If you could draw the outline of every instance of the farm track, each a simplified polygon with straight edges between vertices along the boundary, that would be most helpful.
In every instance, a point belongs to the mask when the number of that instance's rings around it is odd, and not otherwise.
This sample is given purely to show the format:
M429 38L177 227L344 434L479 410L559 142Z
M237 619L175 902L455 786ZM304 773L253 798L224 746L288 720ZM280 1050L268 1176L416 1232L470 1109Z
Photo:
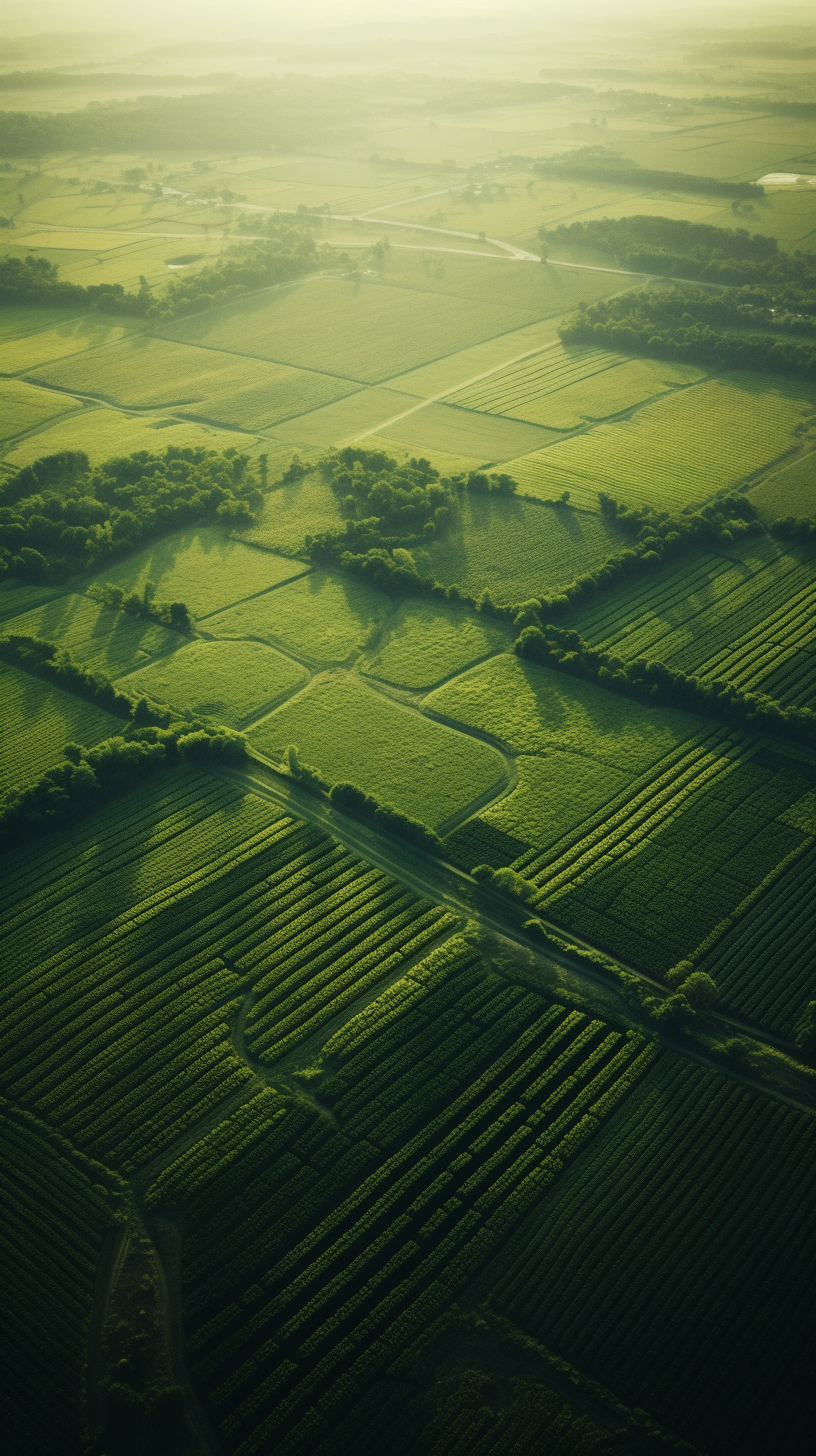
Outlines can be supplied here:
M251 769L214 769L218 776L278 805L297 818L317 825L345 847L423 897L523 950L533 978L557 997L564 982L552 979L551 963L570 974L577 993L601 1015L637 1022L649 1036L655 1036L654 1024L639 1018L608 976L550 947L546 952L522 928L530 912L477 884L470 875L413 847L400 846L324 804L295 785L285 784L259 755L253 754L257 765ZM790 1069L785 1090L762 1072L737 1067L732 1060L696 1045L688 1038L661 1033L661 1043L696 1063L704 1065L748 1087L789 1104L812 1110L816 1104L816 1091L809 1078ZM700 1031L714 1037L738 1035L749 1039L758 1049L764 1044L790 1054L794 1049L790 1041L726 1013L712 1013L700 1018ZM667 988L636 968L617 961L619 968L633 974L655 995L667 996ZM537 916L554 934L563 935L563 928ZM588 949L595 948L573 936L574 941Z

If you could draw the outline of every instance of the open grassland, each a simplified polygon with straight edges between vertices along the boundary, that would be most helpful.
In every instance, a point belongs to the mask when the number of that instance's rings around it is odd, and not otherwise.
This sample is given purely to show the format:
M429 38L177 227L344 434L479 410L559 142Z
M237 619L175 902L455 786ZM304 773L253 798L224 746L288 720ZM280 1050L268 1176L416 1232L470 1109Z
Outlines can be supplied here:
M329 277L315 277L299 284L273 289L203 315L160 328L165 337L326 372L344 378L376 383L461 348L528 323L536 316L535 308L508 307L500 303Z
M696 951L727 916L739 920L763 885L779 875L790 875L798 854L814 841L798 811L812 789L813 767L792 757L761 751L751 756L751 744L711 732L655 765L650 775L629 785L624 801L606 805L603 823L590 819L568 841L525 861L521 872L538 885L538 904L545 913L626 961L652 972L664 972Z
M87 597L67 592L15 616L7 625L5 632L44 639L68 650L74 660L93 670L101 671L110 677L116 676L163 652L171 651L183 641L178 634L151 620L116 611Z
M816 848L808 848L795 862L787 874L776 879L739 920L724 922L723 933L700 963L700 968L713 977L724 1001L739 1014L790 1038L805 1007L816 993L812 945L816 937ZM816 790L812 789L787 815L796 815L796 826L816 837Z
M121 679L118 686L132 697L143 695L181 710L188 709L195 714L238 729L307 683L308 675L305 670L267 645L257 642L198 642L187 644L156 662Z
M750 498L760 515L769 520L789 516L816 519L816 452L799 458L763 480L750 491Z
M88 1322L104 1243L117 1232L125 1215L124 1186L78 1152L48 1127L4 1102L0 1103L1 1145L0 1180L3 1192L5 1257L4 1292L5 1315L0 1342L6 1379L4 1422L9 1449L80 1451L86 1426Z
M61 761L63 747L68 741L90 746L121 731L122 721L94 705L3 663L0 667L0 681L3 697L3 722L0 737L0 792L23 787L35 781L43 772Z
M0 371L7 374L17 374L59 359L110 345L144 327L140 321L115 321L103 316L85 315L75 318L65 312L18 308L10 311L12 318L8 332L0 335ZM90 363L86 361L86 368L90 369Z
M99 578L101 582L109 581L131 591L142 592L148 580L155 585L157 601L183 601L194 618L205 618L235 601L248 598L310 569L305 565L230 539L214 528L191 528L170 535L134 554L122 563L106 568Z
M35 378L59 388L89 394L123 406L145 408L173 408L182 413L252 430L313 409L359 388L355 383L253 359L245 359L211 349L202 349L140 334L134 338L37 369Z
M806 1450L814 1416L809 1372L813 1356L811 1311L816 1289L810 1214L816 1173L813 1114L777 1102L664 1052L613 1118L545 1195L536 1213L479 1281L476 1294L526 1332L637 1407L648 1403L650 1413L702 1450L729 1456L762 1456L770 1450Z
M275 447L260 443L254 436L173 418L129 415L112 408L100 407L78 412L17 442L12 441L4 453L4 462L16 471L44 456L67 450L80 450L86 453L93 464L138 450L161 451L172 444L180 448L197 447L214 450L224 450L231 447L257 454L266 449L271 455ZM281 446L280 454L289 457L292 451Z
M474 618L470 612L441 604L408 602L400 606L388 624L373 653L364 661L364 670L371 675L391 684L412 689L427 689L497 651L505 649L508 642L508 630L486 618Z
M595 685L522 660L510 653L500 655L442 686L427 698L425 706L451 719L497 736L516 753L545 753L555 750L576 753L632 775L645 769L699 731L699 720L677 710L655 709L622 698Z
M513 604L535 596L584 572L592 572L621 546L623 539L619 530L596 514L577 511L565 505L552 510L522 498L465 492L462 497L458 519L417 558L428 562L431 575L447 586L456 583L475 598L486 588L496 602Z
M591 419L599 419L622 411L678 385L698 381L702 376L701 371L690 366L678 366L650 360L626 360L620 355L606 350L557 344L533 358L511 366L449 396L447 402L467 409L514 418L557 429L572 429Z
M498 787L506 771L503 758L494 748L430 720L374 691L352 676L334 676L317 680L291 704L284 705L252 730L251 742L260 752L279 759L288 744L296 744L304 761L317 767L331 783L351 781L386 804L435 827L462 811L469 802Z
M23 381L3 378L0 382L0 441L6 441L35 429L52 419L79 408L78 402L54 392L37 388Z
M251 526L238 529L233 533L243 541L287 554L299 553L304 549L306 534L314 536L323 532L343 529L343 520L335 494L319 473L311 473L303 478L275 488L267 493L262 509Z
M390 611L390 602L384 594L352 576L332 575L318 569L272 591L261 594L208 618L206 630L216 638L253 638L279 645L296 656L315 663L343 663L363 647L370 634L381 626Z
M440 450L453 455L471 456L483 463L494 464L526 452L542 448L557 439L556 435L537 426L499 417L489 416L441 403L431 403L383 426L383 436L407 446L416 452ZM412 401L407 399L404 408L412 410ZM381 436L372 436L372 443L376 446Z
M601 426L506 465L526 492L547 499L568 489L578 504L594 505L600 489L629 505L648 505L671 510L695 505L739 483L792 448L796 440L791 432L813 408L810 389L792 382L732 375L726 379L706 381L640 408L631 419Z
M816 706L816 562L810 549L784 551L774 541L754 538L735 560L703 553L661 572L649 582L627 587L598 606L578 614L575 625L588 641L628 661L640 657L662 660L690 674L733 682L745 690L765 693L797 706Z

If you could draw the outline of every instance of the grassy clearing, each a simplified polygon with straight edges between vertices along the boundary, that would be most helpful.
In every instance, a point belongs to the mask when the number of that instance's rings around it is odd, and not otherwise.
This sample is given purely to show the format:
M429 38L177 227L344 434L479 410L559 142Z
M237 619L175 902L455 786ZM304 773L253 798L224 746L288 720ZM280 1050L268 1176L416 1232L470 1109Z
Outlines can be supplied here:
M414 689L426 689L484 657L507 646L509 632L486 618L475 618L468 612L432 603L408 603L401 605L388 625L385 637L375 654L365 660L364 671L388 683Z
M143 408L173 407L183 412L252 430L273 424L278 420L313 409L358 388L355 383L253 359L246 359L209 349L200 349L158 338L142 335L37 370L37 378L56 386L101 397L120 405Z
M764 538L752 540L735 561L706 553L662 571L647 584L630 585L603 604L577 615L576 624L589 641L627 660L639 657L658 658L692 675L730 680L746 690L760 691L800 706L811 706L816 699L816 565L809 550L785 551L774 542Z
M323 370L337 376L375 384L446 353L530 322L530 312L507 308L503 305L343 279L318 277L293 285L271 290L202 315L161 328L164 337L282 362L302 368Z
M486 587L497 602L519 602L572 579L575 575L594 570L622 544L622 536L601 517L566 507L551 509L521 498L497 498L466 492L462 495L460 520L441 538L429 547L426 554L431 574L445 585L458 584L476 597Z
M645 707L593 685L505 654L494 658L436 690L427 700L427 706L459 722L491 732L519 753L569 751L632 774L645 768L700 729L696 720L679 711Z
M812 453L796 460L762 481L750 491L750 498L761 516L768 520L791 515L798 517L816 518L816 453Z
M4 704L2 733L0 737L0 792L23 787L33 782L47 769L60 762L64 745L71 740L88 747L121 731L122 721L95 706L4 663L0 665L0 680Z
M533 425L485 415L439 403L429 405L385 426L384 435L409 447L416 452L440 450L453 455L469 455L484 463L498 463L526 451L540 449L558 438L555 434ZM411 402L406 398L405 408L411 408Z
M238 729L306 683L309 673L268 646L255 642L196 642L187 644L164 658L121 679L118 685L133 697L143 695L181 710L189 709L197 716L211 719Z
M16 616L6 628L6 632L43 638L69 650L75 661L113 678L155 655L178 646L181 640L178 634L154 622L110 609L84 596L68 593Z
M142 328L141 321L114 323L102 317L85 316L73 318L38 309L19 309L13 318L11 332L0 341L0 372L15 374L61 358L111 344ZM23 332L27 319L31 329ZM51 327L41 327L49 322Z
M214 451L233 447L258 453L264 448L254 436L191 422L183 422L170 417L140 417L125 414L111 408L101 407L84 410L10 446L3 455L7 465L17 470L43 456L66 450L83 450L94 464L142 449L155 452L174 444L182 448L200 446ZM292 453L282 448L281 453L288 456Z
M19 380L0 380L0 441L11 439L37 427L49 420L80 408L78 402L50 391L44 390Z
M306 535L343 529L343 520L335 494L319 473L314 472L292 483L276 487L267 494L262 508L252 527L239 529L234 534L241 540L287 554L303 551Z
M100 574L98 580L114 582L128 590L141 591L148 580L155 584L157 599L163 601L183 600L195 618L204 618L237 600L259 593L308 569L304 565L227 538L214 528L192 528L164 538Z
M791 431L812 408L812 392L808 387L764 377L751 381L745 376L734 375L703 383L645 406L630 420L600 426L528 457L510 462L507 467L528 493L544 498L558 496L566 487L578 503L593 505L600 489L629 504L647 504L673 510L702 502L720 490L735 486L795 444Z
M332 782L349 781L403 812L435 827L502 780L505 764L495 749L404 708L349 676L334 676L317 681L291 704L283 706L251 731L251 742L263 753L277 759L288 744L296 743L305 762L315 765Z
M301 658L327 664L344 662L363 646L370 634L382 624L391 609L389 599L366 583L349 576L332 576L321 570L315 570L297 580L232 607L207 619L207 631L220 638L258 638L281 646Z

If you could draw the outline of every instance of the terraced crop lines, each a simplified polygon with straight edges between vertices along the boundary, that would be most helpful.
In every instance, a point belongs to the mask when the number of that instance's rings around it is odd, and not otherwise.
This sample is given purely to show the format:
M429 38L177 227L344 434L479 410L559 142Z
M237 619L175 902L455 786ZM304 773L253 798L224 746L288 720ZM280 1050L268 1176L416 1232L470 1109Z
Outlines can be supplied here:
M478 411L536 421L535 401L587 377L620 364L622 357L607 350L554 347L531 359L492 374L489 378L448 395L445 403Z

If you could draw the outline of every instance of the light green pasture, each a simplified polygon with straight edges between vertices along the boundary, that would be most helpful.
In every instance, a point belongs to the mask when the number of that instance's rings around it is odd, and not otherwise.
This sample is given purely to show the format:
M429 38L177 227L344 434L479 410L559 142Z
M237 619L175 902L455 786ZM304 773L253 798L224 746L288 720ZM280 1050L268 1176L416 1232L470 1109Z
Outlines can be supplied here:
M373 654L362 664L367 673L388 683L413 689L426 689L494 652L506 649L508 642L508 630L486 617L477 617L466 610L435 603L410 602L401 605L387 625L383 639Z
M65 450L84 450L93 464L139 450L158 452L169 446L192 447L221 450L234 446L257 455L263 448L256 437L207 425L165 417L141 417L125 414L113 408L100 407L84 409L10 446L4 456L6 463L16 470L42 457ZM284 449L282 455L292 454Z
M0 793L28 786L49 768L61 762L64 744L73 741L89 747L105 738L121 733L124 722L87 701L0 662L0 688L3 700L2 727L0 731Z
M218 642L194 641L165 657L120 679L118 686L133 697L144 695L152 699L235 728L241 727L307 682L308 672L267 645L255 642Z
M67 593L15 617L5 630L17 634L42 638L68 650L77 662L113 678L157 654L177 647L183 640L178 634L150 620L115 611L79 594Z
M391 608L389 599L366 583L344 575L333 576L318 569L294 581L207 618L206 631L219 638L258 638L280 646L297 656L319 663L342 663L363 646L370 635L386 618Z
M37 388L23 381L3 378L0 382L0 441L13 438L39 426L51 419L80 408L78 402L52 391Z

